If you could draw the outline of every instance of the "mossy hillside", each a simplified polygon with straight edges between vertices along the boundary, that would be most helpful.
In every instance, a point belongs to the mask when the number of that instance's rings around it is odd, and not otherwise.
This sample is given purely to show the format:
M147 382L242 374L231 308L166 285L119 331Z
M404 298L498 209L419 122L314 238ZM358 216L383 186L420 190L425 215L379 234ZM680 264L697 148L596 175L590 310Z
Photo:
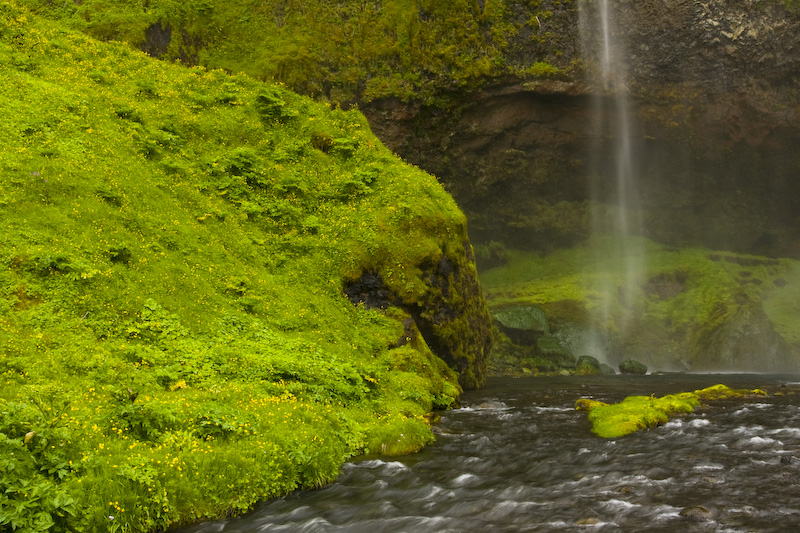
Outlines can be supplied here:
M345 458L364 452L400 453L416 449L433 438L424 417L433 407L450 405L460 394L456 374L429 350L424 339L404 344L406 312L386 313L352 305L342 294L344 284L369 269L380 273L390 289L407 301L424 301L432 291L454 306L477 305L453 301L426 281L424 266L446 258L465 272L475 272L465 253L465 218L432 177L397 160L372 136L361 114L333 109L248 78L158 63L119 44L104 44L71 32L5 2L0 5L0 104L3 110L0 203L3 231L0 235L0 480L1 528L34 531L143 531L243 511L259 500L333 479Z
M621 402L609 405L603 402L584 398L576 401L576 409L589 411L588 415L594 433L603 438L615 438L624 436L639 430L659 426L665 423L674 415L690 413L703 402L732 398L741 398L767 394L760 389L748 390L736 390L721 384L704 389L656 398L652 396L628 396Z
M507 264L481 272L481 279L488 302L493 313L513 307L535 304L545 310L552 323L573 324L606 332L610 335L620 335L624 320L632 340L629 348L638 350L634 357L644 359L653 369L673 368L676 361L691 368L725 367L725 361L712 361L707 349L715 334L729 322L744 314L763 313L776 332L788 343L795 361L800 352L798 320L797 288L800 284L800 263L794 260L742 255L697 248L676 249L643 239L635 246L644 270L630 301L623 303L619 297L621 287L625 286L624 267L627 256L618 253L621 248L618 238L606 236L589 243L545 255L514 250L503 251ZM602 305L608 305L607 322L603 321Z
M568 64L560 60L559 37L548 30L555 11L568 11L570 2L530 0L522 3L505 0L394 0L355 2L329 2L313 0L303 2L206 0L202 2L154 1L143 4L126 0L88 0L58 4L37 0L26 0L26 4L43 14L67 20L73 26L102 39L122 40L167 58L245 73L258 78L280 80L298 92L335 101L366 101L387 96L430 101L453 91L473 88L498 77L512 75L534 80L562 75ZM541 47L541 57L513 59L515 50L535 42Z

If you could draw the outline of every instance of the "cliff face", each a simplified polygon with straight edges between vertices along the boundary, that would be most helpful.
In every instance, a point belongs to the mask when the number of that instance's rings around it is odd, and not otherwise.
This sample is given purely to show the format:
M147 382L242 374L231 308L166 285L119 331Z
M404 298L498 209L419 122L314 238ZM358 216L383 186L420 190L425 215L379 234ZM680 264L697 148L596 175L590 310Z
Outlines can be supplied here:
M794 205L800 184L795 178L800 162L797 147L800 133L800 15L777 2L653 1L621 2L616 23L627 65L628 89L635 117L635 141L645 235L676 245L697 244L759 254L796 256L800 251L800 227ZM577 62L579 49L598 50L591 20L584 24L589 31L584 44L579 35L579 9L563 9L546 21L547 31L560 36L560 62L583 65L556 79L499 82L464 97L452 110L390 100L375 101L363 108L377 134L404 158L438 175L469 217L473 238L541 249L580 241L587 233L590 191L595 191L600 202L611 193L613 162L587 152L594 141L598 154L609 154L617 132L609 125L598 142L592 140L591 128L597 105L606 105L591 81L596 62L590 55ZM511 59L518 61L525 57L525 44L518 40ZM541 52L541 44L532 40L529 49Z

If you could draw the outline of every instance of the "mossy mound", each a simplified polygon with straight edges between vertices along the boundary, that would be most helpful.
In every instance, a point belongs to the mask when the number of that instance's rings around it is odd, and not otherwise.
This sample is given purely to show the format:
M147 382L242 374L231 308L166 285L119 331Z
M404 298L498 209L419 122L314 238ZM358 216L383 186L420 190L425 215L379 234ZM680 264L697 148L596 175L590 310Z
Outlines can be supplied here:
M603 438L614 438L624 436L639 430L658 426L667 422L671 416L683 413L691 413L702 402L731 398L741 398L756 395L766 395L764 391L758 389L750 390L736 390L720 384L704 389L656 398L651 396L632 396L625 398L622 402L610 405L599 401L584 398L576 401L576 409L588 411L593 433Z
M280 87L227 73L160 63L121 44L100 43L5 2L0 3L0 131L0 219L0 507L0 528L30 531L150 531L196 520L243 512L259 500L331 481L346 458L364 452L401 453L416 450L433 438L424 415L434 408L452 405L460 395L459 376L466 387L481 384L490 321L477 284L463 215L433 177L397 159L371 134L363 115L318 104ZM352 304L344 290L371 272L393 298L385 308Z

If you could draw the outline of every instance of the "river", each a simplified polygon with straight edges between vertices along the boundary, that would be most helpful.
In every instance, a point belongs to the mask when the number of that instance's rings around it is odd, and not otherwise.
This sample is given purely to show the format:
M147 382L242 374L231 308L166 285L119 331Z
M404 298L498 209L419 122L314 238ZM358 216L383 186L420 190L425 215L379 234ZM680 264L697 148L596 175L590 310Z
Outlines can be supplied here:
M437 442L417 454L401 457L365 457L345 465L337 482L319 490L299 492L261 504L249 515L185 528L183 533L234 532L410 532L646 531L651 532L705 531L756 532L800 531L800 376L737 374L665 374L642 376L584 376L490 379L484 389L464 394L462 408L443 413L435 427ZM582 396L613 403L633 394L661 395L704 388L719 382L735 388L761 388L770 393L767 397L719 401L659 427L611 440L592 435L585 413L574 409L574 402Z

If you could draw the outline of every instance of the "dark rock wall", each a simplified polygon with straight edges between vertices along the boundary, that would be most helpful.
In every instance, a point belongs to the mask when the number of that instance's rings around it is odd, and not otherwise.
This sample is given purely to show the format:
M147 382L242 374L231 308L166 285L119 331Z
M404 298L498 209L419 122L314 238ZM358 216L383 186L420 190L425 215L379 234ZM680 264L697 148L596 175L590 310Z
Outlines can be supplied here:
M800 15L777 1L626 0L618 3L617 31L623 39L633 114L636 118L634 139L643 216L642 233L663 242L679 245L699 245L767 255L800 256L800 209L795 208L800 192L800 40ZM470 233L476 242L493 240L539 249L582 241L589 232L589 202L593 191L599 201L613 197L613 142L619 133L609 124L597 140L593 135L596 105L604 105L599 89L592 86L593 57L579 57L578 10L562 8L544 24L559 37L561 62L577 65L566 78L534 81L504 80L462 97L448 109L383 100L363 107L377 134L404 158L438 175L470 219ZM516 42L509 59L520 63L543 51L541 39L531 38L529 58L521 41ZM590 34L584 49L597 50Z

